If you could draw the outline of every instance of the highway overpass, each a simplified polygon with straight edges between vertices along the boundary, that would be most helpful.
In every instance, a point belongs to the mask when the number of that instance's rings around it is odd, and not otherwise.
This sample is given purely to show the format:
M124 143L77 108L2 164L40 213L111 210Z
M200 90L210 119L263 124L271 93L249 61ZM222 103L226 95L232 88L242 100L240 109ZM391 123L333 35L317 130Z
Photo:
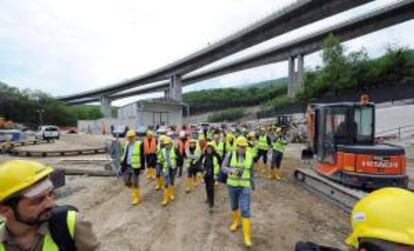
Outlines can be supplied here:
M357 18L352 19L322 30L264 51L202 72L185 76L180 80L183 86L192 84L215 77L251 68L282 61L289 60L289 77L290 86L289 91L292 95L295 90L300 87L303 77L303 70L304 56L321 49L325 38L330 34L337 36L341 41L345 41L401 23L413 19L414 15L414 0L405 0L391 6L387 6L373 11ZM152 86L143 86L133 91L114 94L110 96L111 101L137 95L163 91L170 87L170 82L166 81ZM72 104L78 104L95 102L99 101L99 98L88 98L69 102ZM298 58L298 72L294 72L295 58Z
M324 0L302 0L295 3L282 10L277 12L254 24L202 50L171 64L149 73L133 79L105 87L76 94L60 97L57 98L62 101L73 101L88 98L98 99L103 103L110 103L110 97L117 93L148 84L163 80L169 80L169 95L180 101L181 97L181 76L242 50L303 26L328 17L356 7L374 0L332 0L328 1Z

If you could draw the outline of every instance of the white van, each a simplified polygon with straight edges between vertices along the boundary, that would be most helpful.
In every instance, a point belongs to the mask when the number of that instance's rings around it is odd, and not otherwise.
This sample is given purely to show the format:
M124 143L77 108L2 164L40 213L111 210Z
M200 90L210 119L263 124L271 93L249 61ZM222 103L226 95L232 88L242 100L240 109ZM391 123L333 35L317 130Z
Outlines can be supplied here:
M54 139L59 139L60 137L60 132L58 126L46 125L44 126L40 126L37 132L36 133L36 139L41 139L45 140Z

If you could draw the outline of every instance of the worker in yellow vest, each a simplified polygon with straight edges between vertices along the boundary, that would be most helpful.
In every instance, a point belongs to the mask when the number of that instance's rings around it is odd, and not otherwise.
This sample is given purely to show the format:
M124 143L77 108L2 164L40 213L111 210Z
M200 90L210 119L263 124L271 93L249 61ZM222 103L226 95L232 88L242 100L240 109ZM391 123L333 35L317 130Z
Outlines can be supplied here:
M282 159L283 159L283 155L287 141L286 141L281 133L281 128L277 128L276 131L277 135L275 137L272 141L272 155L271 166L269 175L269 179L272 179L281 180L281 171L280 171Z
M163 177L162 166L161 151L164 147L163 142L165 137L166 137L165 135L161 135L159 138L159 139L156 152L156 184L155 188L157 191L164 187Z
M17 251L21 250L40 251L68 250L91 251L96 250L99 245L90 223L78 212L76 208L68 206L56 206L53 197L53 184L49 177L54 169L37 161L23 160L11 160L0 164L0 217L6 221L0 223L0 251Z
M271 147L272 146L270 137L266 134L266 129L262 126L259 131L259 135L256 138L256 142L257 154L254 162L256 163L259 168L257 169L260 170L266 170L268 155L270 153ZM262 157L263 164L259 164L259 161Z
M252 247L250 222L251 214L250 210L251 198L251 191L254 185L253 180L254 175L253 164L253 158L247 150L248 144L247 139L240 135L236 140L236 151L227 154L222 166L223 172L228 173L227 184L229 193L231 209L232 209L232 222L229 229L233 232L238 229L241 221L243 231L244 243L246 247Z
M213 141L212 139L211 143L214 147L217 154L219 158L218 160L220 165L225 156L226 152L225 147L225 142L221 137L220 132L216 131L213 136Z
M205 152L207 145L207 141L204 135L205 134L200 134L198 139L197 146L196 150L197 152L200 156ZM199 170L197 170L197 173L194 185L196 187L201 183L203 179L202 172Z
M164 147L161 151L160 156L160 161L162 165L162 170L164 177L164 195L163 197L162 206L168 206L169 202L175 200L175 189L174 184L177 168L178 150L174 148L173 143L170 137L165 137L163 140Z
M228 153L233 152L235 149L234 145L235 141L234 135L230 132L227 132L225 136L226 141L225 146L225 152Z
M185 168L186 166L187 172L186 193L190 193L194 188L195 185L197 172L199 168L199 161L201 156L201 152L197 150L197 140L191 138L188 148L187 147L184 163Z
M127 143L125 144L123 154L121 158L121 171L124 181L125 186L130 187L132 192L131 197L132 205L135 205L139 203L141 199L140 197L139 182L139 176L143 171L145 166L144 157L144 151L142 142L136 139L136 134L134 130L129 130L126 135Z

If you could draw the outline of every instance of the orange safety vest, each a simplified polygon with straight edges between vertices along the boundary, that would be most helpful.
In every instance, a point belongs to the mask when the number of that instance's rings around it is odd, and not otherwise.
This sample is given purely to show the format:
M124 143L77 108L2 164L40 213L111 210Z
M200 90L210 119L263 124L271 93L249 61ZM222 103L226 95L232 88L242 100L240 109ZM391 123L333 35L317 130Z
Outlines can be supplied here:
M151 154L155 154L157 150L157 140L155 138L151 138L151 142L148 137L145 137L144 142L144 154L147 155Z
M178 142L178 149L181 156L183 156L187 148L189 148L189 142L188 138L185 142L185 144L182 139L179 139Z

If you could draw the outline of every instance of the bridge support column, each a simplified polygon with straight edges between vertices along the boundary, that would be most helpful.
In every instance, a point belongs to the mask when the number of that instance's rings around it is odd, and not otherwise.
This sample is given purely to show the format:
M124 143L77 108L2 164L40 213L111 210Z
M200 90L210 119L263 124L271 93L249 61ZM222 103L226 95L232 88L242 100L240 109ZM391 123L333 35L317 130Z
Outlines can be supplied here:
M303 55L299 55L297 56L293 56L289 57L288 62L289 66L288 81L288 97L294 97L297 91L301 89L303 87L304 75L304 57ZM296 69L296 57L297 59L297 72Z
M173 100L181 102L182 100L182 87L181 76L176 75L172 75L170 79L170 96Z
M110 118L112 117L111 104L111 100L109 95L105 94L100 97L100 109L102 113L105 118Z

